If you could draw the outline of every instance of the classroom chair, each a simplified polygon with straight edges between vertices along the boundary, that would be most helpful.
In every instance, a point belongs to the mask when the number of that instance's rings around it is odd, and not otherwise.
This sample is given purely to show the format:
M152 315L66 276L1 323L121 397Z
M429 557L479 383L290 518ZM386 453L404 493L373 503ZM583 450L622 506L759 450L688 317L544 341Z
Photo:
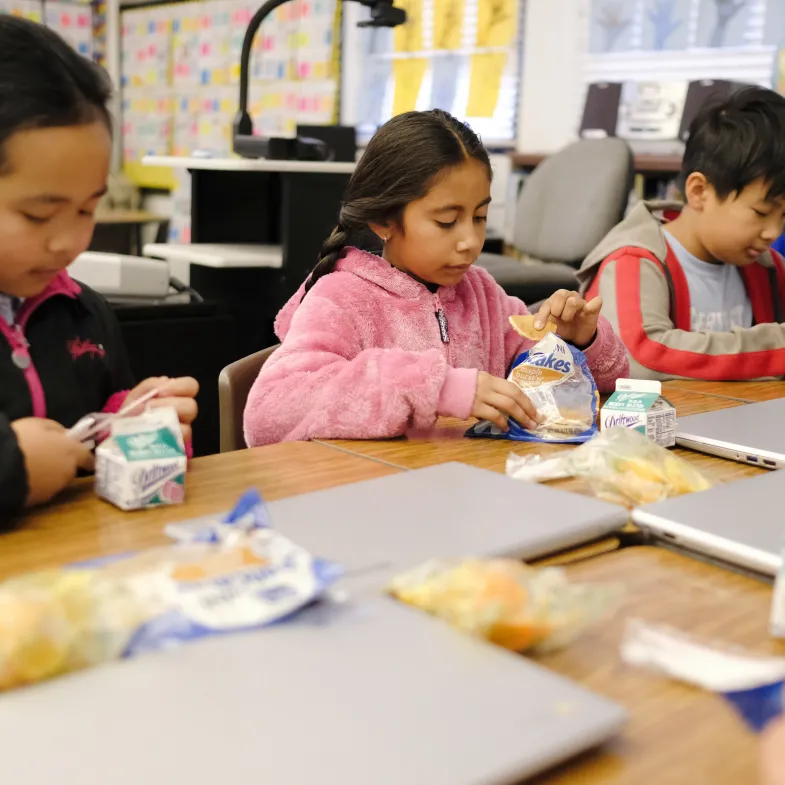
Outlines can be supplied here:
M577 289L576 271L585 257L624 216L633 184L634 168L632 151L627 143L617 137L598 140L581 140L543 161L525 181L517 203L513 243L525 260L494 254L481 254L477 263L488 271L507 293L531 304L545 299L559 289Z
M219 376L220 445L221 453L244 449L246 446L243 429L243 416L246 403L250 390L262 367L279 345L275 345L234 362L223 369Z

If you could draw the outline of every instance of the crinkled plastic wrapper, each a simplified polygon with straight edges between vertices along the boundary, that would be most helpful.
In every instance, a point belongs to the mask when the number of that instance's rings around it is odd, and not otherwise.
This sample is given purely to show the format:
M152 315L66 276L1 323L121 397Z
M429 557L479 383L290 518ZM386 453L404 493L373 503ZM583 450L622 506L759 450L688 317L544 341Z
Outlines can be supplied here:
M629 507L633 507L656 502L670 497L709 489L710 483L704 476L679 456L656 444L637 431L619 427L603 431L587 443L573 450L561 452L551 457L509 455L506 474L517 479L540 481L575 476L586 478L595 494L600 498Z
M9 689L123 657L166 648L203 637L259 628L284 620L322 595L341 572L335 564L317 559L267 526L267 511L256 491L247 493L227 519L208 521L191 542L156 548L134 554L71 567L25 575L0 584L0 689Z
M401 601L442 619L454 627L513 651L552 650L567 645L617 604L622 591L618 585L571 584L562 570L556 568L534 569L518 561L505 559L485 560L474 559L454 564L431 562L397 577L388 588L390 593Z
M467 431L466 436L538 442L563 443L583 443L597 433L597 419L599 395L585 357L581 351L569 345L551 332L532 348L517 358L508 377L531 399L541 419L537 429L528 430L510 417L509 431L505 433L488 421L479 422Z
M703 643L684 633L664 626L647 624L638 620L629 622L621 647L621 658L628 664L647 668L701 688L721 694L735 709L751 730L759 733L772 720L782 714L782 689L785 678L785 658L764 656L720 644Z

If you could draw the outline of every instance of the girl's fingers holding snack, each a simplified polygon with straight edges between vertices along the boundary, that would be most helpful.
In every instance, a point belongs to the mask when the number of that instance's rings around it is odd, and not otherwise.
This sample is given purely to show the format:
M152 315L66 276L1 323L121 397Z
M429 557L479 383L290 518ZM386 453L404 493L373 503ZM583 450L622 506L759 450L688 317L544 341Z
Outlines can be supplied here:
M149 377L140 383L130 391L125 401L126 405L131 403L156 390L161 388L170 381L168 377Z
M527 412L515 398L500 394L490 399L489 403L494 407L509 415L525 428L531 429L536 427L537 423Z
M601 310L603 305L603 298L598 296L594 298L585 305L584 310L584 314L599 314Z
M560 319L566 322L572 321L585 307L585 301L577 294L573 293L566 301Z
M492 423L504 432L509 431L508 416L488 403L484 403L477 406L474 411L474 416L481 420L486 420Z
M195 420L198 413L198 407L196 401L191 397L168 397L164 398L155 398L149 402L150 408L156 408L171 407L175 409L181 424L189 425Z
M539 418L536 408L532 402L524 392L515 384L506 380L499 380L500 383L496 391L505 398L512 402L519 412L508 411L520 422L527 420L531 421L532 426L536 426ZM519 419L522 413L523 420Z
M188 377L169 378L162 386L159 393L159 397L164 398L195 398L199 391L199 385L195 378Z

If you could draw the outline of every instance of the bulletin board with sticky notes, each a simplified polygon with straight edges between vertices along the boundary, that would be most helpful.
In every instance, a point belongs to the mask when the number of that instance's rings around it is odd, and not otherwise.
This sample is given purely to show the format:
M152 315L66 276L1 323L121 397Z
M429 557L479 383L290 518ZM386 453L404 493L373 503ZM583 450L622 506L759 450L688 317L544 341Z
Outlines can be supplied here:
M407 23L391 31L383 30L354 34L355 45L362 51L363 73L358 77L348 100L356 100L354 111L361 137L370 136L377 127L392 116L416 109L442 108L469 122L487 141L514 142L522 55L524 0L396 0L396 5L406 9Z
M259 3L246 0L205 0L132 9L122 13L122 90L124 167L127 175L140 186L176 188L175 174L141 166L144 155L190 155L199 150L221 158L231 154L231 126L237 110L240 56L245 30ZM340 0L293 0L280 7L262 24L254 40L249 75L249 108L258 134L293 135L297 124L328 124L336 122L339 71L336 47Z
M0 14L7 14L44 24L52 29L68 42L77 52L102 64L105 60L105 37L106 7L105 0L0 0Z

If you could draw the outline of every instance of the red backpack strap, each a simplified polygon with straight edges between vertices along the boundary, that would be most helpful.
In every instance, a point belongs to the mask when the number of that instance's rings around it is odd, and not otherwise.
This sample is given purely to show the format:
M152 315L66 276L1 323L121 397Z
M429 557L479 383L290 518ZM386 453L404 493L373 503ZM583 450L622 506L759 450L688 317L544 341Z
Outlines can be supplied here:
M772 292L772 296L774 305L775 319L778 323L785 322L785 261L781 255L775 250L771 250L770 253L774 264L776 283L776 287Z
M775 312L782 309L774 308L773 297L776 293L776 268L766 268L757 262L740 269L747 293L751 303L755 324L771 323L775 321Z
M689 331L691 327L691 318L689 292L686 277L678 260L669 247L665 265L653 254L640 248L634 248L638 260L645 259L654 263L659 269L666 280L670 295L670 318L676 328ZM619 258L630 253L631 248L626 247L607 257L600 265L585 295L587 301L599 295L599 284L601 275L605 267L611 263L619 261Z

